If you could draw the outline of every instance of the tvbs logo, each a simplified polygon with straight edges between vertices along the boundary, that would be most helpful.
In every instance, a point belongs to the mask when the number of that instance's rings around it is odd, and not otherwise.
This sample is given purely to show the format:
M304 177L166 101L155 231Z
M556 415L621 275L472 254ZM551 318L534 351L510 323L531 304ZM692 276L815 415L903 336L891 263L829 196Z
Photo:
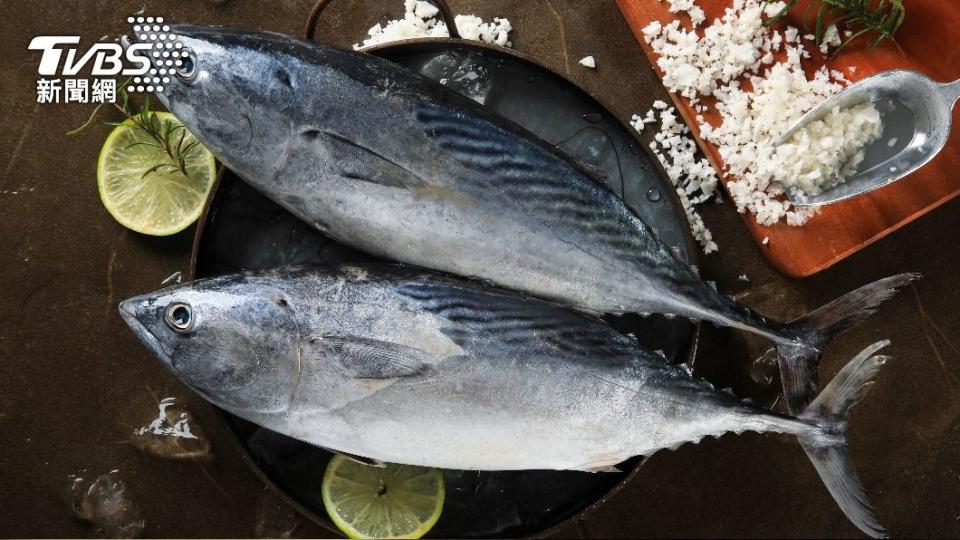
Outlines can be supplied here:
M37 36L28 44L28 49L43 51L37 73L42 76L76 76L86 65L91 64L90 74L95 77L124 75L133 76L146 74L150 68L149 50L154 46L150 43L135 43L125 48L116 43L96 43L78 58L80 36ZM125 60L130 63L131 67L126 66Z
M126 76L128 85L123 90L128 93L162 91L165 83L169 82L169 75L182 64L181 57L187 55L178 39L161 17L128 17L137 39L137 43L95 43L84 51L79 47L81 36L37 36L28 44L28 49L42 52L38 68L37 103L90 103L116 102L117 86L116 76ZM89 78L78 77L79 72L89 67Z

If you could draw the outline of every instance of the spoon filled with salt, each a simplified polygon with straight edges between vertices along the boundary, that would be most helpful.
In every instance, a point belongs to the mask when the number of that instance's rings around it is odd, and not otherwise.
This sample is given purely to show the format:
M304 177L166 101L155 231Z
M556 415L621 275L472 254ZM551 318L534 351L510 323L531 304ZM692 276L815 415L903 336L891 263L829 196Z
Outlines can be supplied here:
M844 181L813 195L789 189L786 196L797 206L817 206L841 201L869 192L897 181L926 164L943 149L950 133L953 107L960 96L960 80L949 83L939 83L920 73L908 70L891 70L878 73L854 84L816 106L805 114L773 144L776 146L790 140L792 136L811 122L821 119L836 109L844 109L871 102L880 110L882 121L882 135L864 148L864 157L853 174L846 177Z

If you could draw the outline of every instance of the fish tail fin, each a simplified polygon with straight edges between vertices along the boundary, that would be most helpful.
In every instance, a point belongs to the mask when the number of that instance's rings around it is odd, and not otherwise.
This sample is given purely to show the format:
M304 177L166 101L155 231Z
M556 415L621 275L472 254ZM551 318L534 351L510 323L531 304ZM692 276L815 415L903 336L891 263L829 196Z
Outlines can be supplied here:
M869 346L848 363L800 415L800 419L810 422L816 428L798 435L798 439L821 479L840 508L852 523L869 536L876 538L885 537L885 531L874 514L847 450L847 423L850 409L866 395L880 369L891 357L883 356L873 356L875 352L889 344L889 339Z
M859 288L827 304L784 326L784 335L792 336L792 340L787 340L777 343L778 359L786 402L791 414L799 414L816 394L816 382L821 350L836 335L858 324L876 311L880 304L894 295L898 289L921 277L918 273L905 273L884 278Z

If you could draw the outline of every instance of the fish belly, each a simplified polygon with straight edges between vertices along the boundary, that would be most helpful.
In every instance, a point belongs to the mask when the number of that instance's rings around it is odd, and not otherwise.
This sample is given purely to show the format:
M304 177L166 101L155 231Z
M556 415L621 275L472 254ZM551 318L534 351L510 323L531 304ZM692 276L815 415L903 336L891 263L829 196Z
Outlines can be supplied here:
M528 470L532 469L604 471L627 459L739 428L743 420L731 411L685 396L683 390L673 394L669 387L647 389L633 381L633 386L610 373L591 372L562 363L533 370L517 369L516 364L479 368L475 360L470 368L446 368L422 380L398 381L368 397L330 411L294 409L280 421L266 427L324 447L387 462L466 470Z

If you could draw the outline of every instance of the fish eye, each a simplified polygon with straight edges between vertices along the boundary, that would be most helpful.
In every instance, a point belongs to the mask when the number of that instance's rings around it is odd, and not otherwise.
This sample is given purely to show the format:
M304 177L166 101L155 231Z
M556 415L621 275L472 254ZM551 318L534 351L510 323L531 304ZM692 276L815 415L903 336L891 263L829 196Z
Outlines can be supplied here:
M197 68L194 53L188 49L183 49L182 56L179 61L180 65L175 68L178 76L183 79L190 79L196 74Z
M165 315L165 321L172 329L178 332L183 333L190 331L193 326L193 320L192 309L190 305L182 302L177 302L169 305L166 310Z

